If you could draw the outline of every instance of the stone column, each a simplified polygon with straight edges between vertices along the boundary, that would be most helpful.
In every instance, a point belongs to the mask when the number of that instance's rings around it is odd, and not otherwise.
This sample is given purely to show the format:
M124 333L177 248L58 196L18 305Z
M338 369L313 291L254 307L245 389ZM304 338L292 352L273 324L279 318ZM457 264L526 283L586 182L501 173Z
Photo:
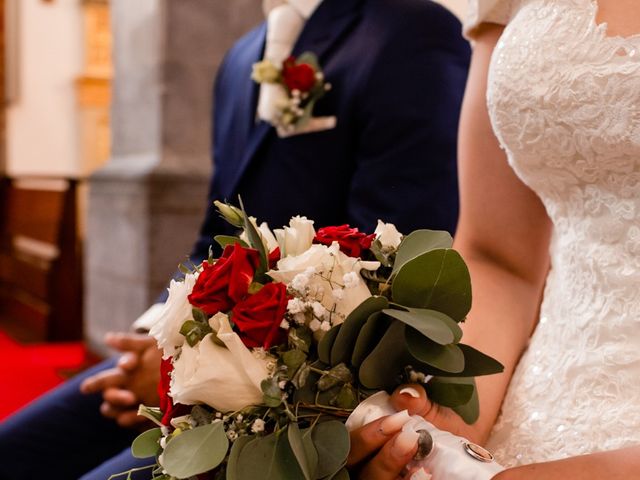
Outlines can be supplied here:
M111 330L127 330L133 320L147 308L166 285L168 278L189 252L203 217L210 172L211 93L215 72L224 54L234 41L262 19L259 0L111 0L115 70L112 112L112 157L106 166L91 176L86 253L86 335L92 347L100 352L103 334Z

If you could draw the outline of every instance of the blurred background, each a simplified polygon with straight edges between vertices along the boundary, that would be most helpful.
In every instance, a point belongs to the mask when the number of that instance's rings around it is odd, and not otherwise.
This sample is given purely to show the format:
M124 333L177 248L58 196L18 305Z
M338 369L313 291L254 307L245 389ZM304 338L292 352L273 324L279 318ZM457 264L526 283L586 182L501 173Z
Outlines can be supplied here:
M131 324L154 300L179 262L189 252L204 211L210 170L211 94L216 70L225 52L241 35L262 21L261 0L0 0L0 115L0 376L1 418L105 354L101 339L106 331L129 329ZM462 18L467 0L439 0Z

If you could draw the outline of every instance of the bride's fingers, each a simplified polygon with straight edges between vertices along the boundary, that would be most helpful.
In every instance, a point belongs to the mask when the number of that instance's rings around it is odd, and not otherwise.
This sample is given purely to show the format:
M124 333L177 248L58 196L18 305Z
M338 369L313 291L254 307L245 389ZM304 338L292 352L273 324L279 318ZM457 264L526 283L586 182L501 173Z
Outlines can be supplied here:
M411 430L406 430L397 434L381 448L377 455L364 465L359 472L359 478L363 480L395 480L401 476L405 467L411 460L417 451L418 445L419 434Z
M410 415L416 415L423 416L427 414L431 408L431 403L427 396L425 389L421 385L415 384L405 384L407 385L402 385L395 390L391 397L391 405L398 411L406 409Z
M347 462L347 467L352 467L370 457L387 443L411 419L406 409L395 414L381 418L355 430L350 432L351 446Z

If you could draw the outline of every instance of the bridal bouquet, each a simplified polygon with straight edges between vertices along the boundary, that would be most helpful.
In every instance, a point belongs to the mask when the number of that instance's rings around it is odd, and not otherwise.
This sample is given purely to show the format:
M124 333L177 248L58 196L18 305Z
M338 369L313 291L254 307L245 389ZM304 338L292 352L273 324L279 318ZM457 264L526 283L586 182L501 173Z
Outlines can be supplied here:
M164 313L151 331L163 353L160 408L141 407L139 412L159 425L137 437L131 449L136 457L155 457L154 479L204 478L238 480L271 479L349 479L345 465L350 446L344 422L358 404L377 391L390 391L403 382L423 382L431 400L454 410L468 423L479 416L474 377L503 371L500 363L461 342L460 326L471 307L470 273L459 254L451 249L452 239L447 232L419 230L403 237L392 224L379 223L375 233L368 235L346 225L315 230L313 222L303 217L292 217L289 226L272 232L265 223L259 224L241 208L216 202L222 217L243 231L239 237L215 237L224 249L222 256L184 270L184 280L171 282Z

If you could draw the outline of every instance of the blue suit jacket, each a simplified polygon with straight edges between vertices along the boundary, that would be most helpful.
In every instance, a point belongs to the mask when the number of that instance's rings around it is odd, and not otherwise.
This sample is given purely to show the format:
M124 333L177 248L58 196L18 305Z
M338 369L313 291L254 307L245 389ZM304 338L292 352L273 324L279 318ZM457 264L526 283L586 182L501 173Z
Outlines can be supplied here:
M227 200L236 204L239 193L249 213L274 228L287 224L291 216L301 214L315 220L317 227L347 223L371 233L378 219L395 223L402 233L418 228L444 229L454 233L458 211L456 140L460 106L467 75L470 52L469 45L461 36L460 22L445 8L428 0L324 0L308 21L295 46L294 56L308 51L316 54L332 90L316 104L314 115L335 115L338 121L335 129L280 139L270 124L255 121L258 87L251 79L252 64L262 58L266 28L264 24L243 37L228 53L219 71L214 92L213 145L214 172L210 189L208 212L193 254L195 261L204 258L215 234L231 234L234 230L219 218L212 204L213 200Z

